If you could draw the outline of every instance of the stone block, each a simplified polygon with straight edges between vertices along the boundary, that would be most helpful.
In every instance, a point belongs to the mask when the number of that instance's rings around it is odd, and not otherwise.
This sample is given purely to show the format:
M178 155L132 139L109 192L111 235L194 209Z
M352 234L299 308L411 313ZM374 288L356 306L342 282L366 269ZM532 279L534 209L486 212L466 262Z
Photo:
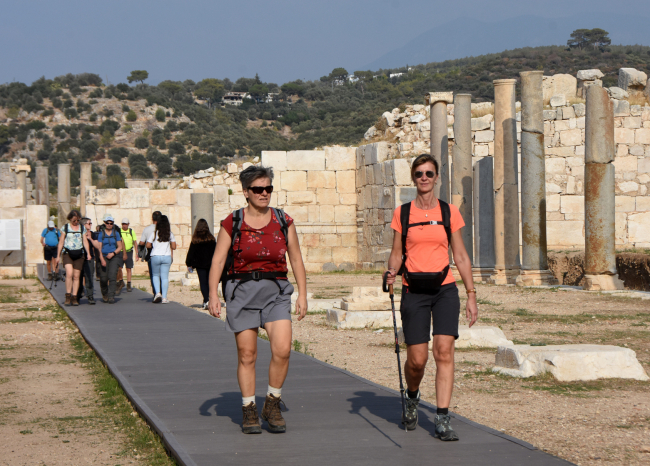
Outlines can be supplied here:
M635 211L636 204L635 199L637 198L630 196L615 196L615 208L616 212L631 212ZM618 226L618 221L617 224Z
M335 205L334 209L335 215L335 222L343 224L356 224L356 206L352 205Z
M119 189L120 208L133 208L150 207L150 197L148 188L132 188L128 189Z
M648 80L648 77L646 73L632 68L621 68L619 71L618 86L626 91L630 89L634 90L635 89L640 90L644 89Z
M638 160L636 156L627 156L623 157L616 157L613 163L615 164L616 173L632 172L636 172L638 167L637 166L637 160Z
M241 208L246 206L247 202L245 196L242 194L233 194L229 196L229 201L231 210L233 210Z
M643 159L639 159L638 162L638 172L643 174L644 173L650 173L650 157L644 157Z
M567 147L560 146L558 147L550 147L545 149L545 155L551 157L555 156L556 157L571 157L575 155L575 147L571 146Z
M227 166L227 173L231 174L236 173L238 172L238 168L236 163L228 163Z
M261 160L262 166L267 167L271 167L275 170L276 177L279 171L280 172L287 170L287 155L286 151L261 151Z
M307 248L307 253L306 257L308 262L319 263L332 262L332 248L322 248L318 247L316 248Z
M302 231L302 227L299 228L299 223L305 225L309 224L309 211L308 206L302 205L304 206L292 206L288 209L286 209L288 214L293 218L300 230L298 231Z
M546 197L546 208L547 212L552 212L559 211L561 206L561 196L558 194L547 194Z
M191 224L191 213L190 209L185 208L177 206L170 206L168 212L169 220L170 224Z
M568 129L560 132L560 140L562 145L567 146L577 146L582 144L582 133L580 129Z
M564 158L560 157L554 157L552 158L546 158L545 162L546 172L548 174L555 174L566 175L566 162Z
M579 70L577 73L577 79L584 81L592 81L603 77L605 75L598 69L589 69L587 70Z
M490 130L485 130L483 131L476 131L474 134L474 141L477 143L486 143L494 141L494 131Z
M320 245L323 247L331 247L335 248L341 246L341 237L336 234L324 234L320 236ZM335 263L337 262L336 253L334 250L332 254L333 256L333 260Z
M287 170L325 170L325 151L312 150L306 151L300 150L302 151L291 151L287 152Z
M642 127L642 121L640 116L632 116L628 117L624 117L622 122L622 126L625 128L632 129L637 129Z
M318 223L320 218L320 207L317 205L308 205L308 221L311 223Z
M546 121L552 120L556 120L557 116L557 114L556 110L543 110L543 119Z
M575 110L573 106L562 107L563 117L563 119L572 119L576 117L575 112Z
M315 202L316 198L314 191L288 191L287 194L287 205L294 205L311 204Z
M485 157L489 156L488 144L475 144L474 147L474 154L472 154L476 157Z
M226 186L213 186L213 190L214 202L217 203L227 203L229 202L229 198L228 189Z
M280 181L281 189L288 192L295 191L307 191L307 173L304 171L286 171L280 173Z
M320 223L330 223L334 222L334 206L332 205L320 205L320 209L319 213L320 217L319 220Z
M650 243L650 211L631 214L628 215L628 239L630 243Z
M650 380L636 357L636 353L630 349L608 345L555 345L543 346L515 345L498 347L494 371L511 376L525 378L540 375L549 372L559 381L583 381L607 378L623 378L641 380Z
M369 145L370 155L369 159L366 159L366 163L370 165L384 162L388 157L388 146L386 142L377 142Z
M629 151L630 155L637 156L644 156L645 150L644 146L640 144L635 144L629 148Z
M356 263L358 259L358 251L356 247L337 246L332 248L332 261L336 264L344 263L345 262Z
M565 196L561 196L561 208L560 212L564 214L584 214L584 207L585 209L584 200L584 196L569 195Z
M395 159L390 161L391 166L393 175L393 180L395 185L412 185L410 166L409 162L405 159Z
M13 189L0 189L0 205L4 208L19 207L23 207L23 193L22 189Z
M620 127L614 129L615 133L615 142L619 144L626 144L630 145L635 143L635 130Z
M417 194L417 191L415 187L396 187L395 190L394 200L395 204L393 208L400 206L403 204L414 200Z
M337 192L342 193L356 193L355 176L355 172L352 170L346 170L344 171L336 171L336 188ZM382 180L378 180L380 184Z
M339 205L339 195L335 189L330 189L320 188L316 190L317 202L320 205Z
M453 92L430 92L425 95L425 104L432 105L437 102L445 102L448 104L453 104Z
M568 74L557 74L553 76L544 76L542 85L543 89L543 96L544 102L549 102L552 96L562 94L569 99L576 96L577 90L577 78Z
M485 326L477 326L475 325L470 328L466 325L459 325L459 337L455 342L455 348L468 348L472 347L481 348L496 348L500 346L508 346L513 345L513 342L507 339L505 335L501 329L497 327Z
M643 128L641 129L636 129L635 132L635 143L638 144L650 145L650 128Z
M584 227L584 221L549 221L547 223L547 242L549 248L558 247L577 246L584 247L585 242Z
M177 191L174 189L160 189L156 190L150 190L149 195L150 205L172 205L176 204L177 197L176 195Z
M621 182L617 182L617 187L621 192L626 193L636 192L639 188L639 186L636 182L630 181L625 181Z
M25 212L23 231L25 237L26 243L25 257L26 265L35 265L43 263L43 250L40 246L41 232L47 223L49 216L49 207L44 205L26 205ZM37 243L40 247L34 247Z
M307 174L307 187L311 189L314 188L336 188L336 173L333 171L308 171Z
M355 193L342 193L340 194L339 195L339 200L340 204L345 205L356 205L357 203L357 194Z
M327 312L327 320L330 325L334 325L338 328L379 328L392 327L393 324L391 311L347 311L336 309L329 309ZM396 321L398 326L401 326L401 321L400 314L396 312ZM395 302L397 307L399 302Z
M97 189L90 192L89 191L88 204L101 205L115 205L119 204L119 193L117 189Z
M630 105L628 101L624 100L614 100L614 116L617 117L624 117L630 115Z
M564 94L556 94L558 95L553 95L550 99L550 105L553 107L564 107L566 104L566 98Z
M492 114L488 114L481 117L471 119L471 131L475 131L486 130L490 129L490 125L494 118Z
M644 197L640 196L635 198L636 202L636 208L635 210L639 212L650 212L650 197Z
M355 148L351 147L332 146L334 147L324 147L325 157L325 164L326 170L353 170L356 168L355 163Z
M576 103L578 104L573 104L573 107L575 112L575 116L579 118L580 117L584 117L586 114L586 105L582 103Z

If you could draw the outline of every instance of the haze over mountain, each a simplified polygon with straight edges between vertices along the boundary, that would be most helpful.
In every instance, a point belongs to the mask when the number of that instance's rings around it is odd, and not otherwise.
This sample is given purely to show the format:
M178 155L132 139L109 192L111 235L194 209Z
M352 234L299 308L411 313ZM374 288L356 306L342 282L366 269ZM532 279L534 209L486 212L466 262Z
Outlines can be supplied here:
M647 32L650 17L639 14L628 15L596 12L576 15L563 18L551 18L529 15L494 22L490 22L469 18L458 19L427 30L405 44L356 69L373 70L401 67L408 65L414 65L493 53L515 48L549 45L565 45L572 31L579 28L601 28L608 31L613 44L630 44L650 45L650 36Z
M604 0L545 0L541 2L523 2L519 0L408 0L280 0L273 2L258 0L187 0L183 2L168 0L114 0L108 3L79 0L35 0L31 2L2 2L3 32L0 36L2 55L0 83L16 81L30 83L44 75L49 78L68 73L96 72L108 83L124 82L130 70L149 70L149 84L172 80L252 77L258 72L262 80L280 84L297 79L316 79L343 65L349 72L382 66L400 66L512 49L527 45L564 44L573 29L599 27L608 30L614 43L648 43L647 24L639 16L650 16L647 0L626 0L623 4ZM533 24L517 18L524 15L540 16ZM387 52L404 45L405 49L385 58ZM436 35L426 34L418 41L416 37L433 27Z

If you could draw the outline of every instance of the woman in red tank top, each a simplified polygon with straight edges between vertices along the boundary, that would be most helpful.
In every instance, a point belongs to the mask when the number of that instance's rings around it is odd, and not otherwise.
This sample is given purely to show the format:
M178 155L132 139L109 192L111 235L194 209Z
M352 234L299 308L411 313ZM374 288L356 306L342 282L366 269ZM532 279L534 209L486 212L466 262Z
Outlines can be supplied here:
M219 283L231 246L233 250L233 264L229 269L224 294L227 305L226 320L227 329L235 333L238 355L237 375L242 395L243 433L262 433L255 401L255 369L258 331L261 326L267 331L271 346L272 356L269 368L269 384L261 418L268 422L268 429L273 432L285 432L287 426L280 412L281 392L288 370L292 338L291 315L291 295L294 289L287 279L287 270L286 254L288 253L299 293L296 305L297 320L302 320L307 311L306 286L306 275L293 219L281 211L269 207L272 190L273 171L271 167L251 166L240 173L243 193L248 202L248 206L222 220L210 273L210 288L209 311L214 317L221 317L221 304L218 294ZM232 243L233 227L239 224L239 232Z

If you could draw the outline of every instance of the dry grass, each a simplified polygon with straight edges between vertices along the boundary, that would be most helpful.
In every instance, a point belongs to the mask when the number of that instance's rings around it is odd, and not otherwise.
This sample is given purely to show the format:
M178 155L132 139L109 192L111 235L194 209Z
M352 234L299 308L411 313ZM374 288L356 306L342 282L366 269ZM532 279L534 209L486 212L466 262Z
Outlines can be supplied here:
M626 99L629 103L631 105L637 105L644 106L648 104L649 103L648 99L644 94L636 92L634 92Z
M488 108L480 108L472 110L471 113L472 118L477 118L482 117L489 114L494 115L494 106L492 106Z
M567 99L567 105L581 104L585 104L586 103L586 99L579 97L575 96L577 97L574 97Z

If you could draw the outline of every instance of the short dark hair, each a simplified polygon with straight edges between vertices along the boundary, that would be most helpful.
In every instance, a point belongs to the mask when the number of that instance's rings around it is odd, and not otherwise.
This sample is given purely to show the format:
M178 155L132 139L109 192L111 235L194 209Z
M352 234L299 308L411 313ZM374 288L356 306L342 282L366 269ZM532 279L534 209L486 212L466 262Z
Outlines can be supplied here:
M160 211L154 211L152 214L152 220L153 222L157 222L161 220L162 215Z
M80 221L80 223L83 225L87 225L85 224L91 221L91 219L87 217L83 217Z
M269 178L272 182L274 177L273 168L271 167L257 166L253 165L248 167L241 172L239 176L242 187L244 191L248 189L252 184L256 180L262 178Z
M426 163L432 163L434 166L436 174L437 176L439 173L439 166L437 161L429 154L424 153L420 155L415 158L412 164L411 169L411 178L414 182L414 175L417 168L418 167Z
M71 220L72 218L77 217L81 220L82 216L80 212L78 210L74 209L70 211L67 217L67 220Z

